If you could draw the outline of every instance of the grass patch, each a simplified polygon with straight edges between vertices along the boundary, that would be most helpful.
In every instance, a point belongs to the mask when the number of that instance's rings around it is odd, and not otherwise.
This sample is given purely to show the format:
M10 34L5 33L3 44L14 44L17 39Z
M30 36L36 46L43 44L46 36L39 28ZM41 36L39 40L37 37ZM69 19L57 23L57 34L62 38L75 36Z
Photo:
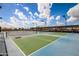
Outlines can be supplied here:
M39 36L26 37L21 38L17 39L14 39L15 42L21 49L26 55L28 55L42 47L53 41L57 39L58 37L51 36L41 35L37 35Z

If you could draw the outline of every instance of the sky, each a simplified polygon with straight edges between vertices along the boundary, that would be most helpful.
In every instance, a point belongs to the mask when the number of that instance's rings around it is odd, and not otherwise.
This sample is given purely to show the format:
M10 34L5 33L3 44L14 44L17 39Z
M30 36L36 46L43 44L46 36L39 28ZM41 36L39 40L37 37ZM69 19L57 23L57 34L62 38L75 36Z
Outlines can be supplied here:
M75 3L0 3L0 6L3 8L0 8L0 17L2 17L2 19L0 19L0 26L4 28L4 27L11 28L27 28L39 26L39 27L44 26L59 26L64 25L62 26L71 25L79 25L79 16L78 18L79 14L79 10L78 12L79 8L79 4ZM64 17L65 14L65 19Z

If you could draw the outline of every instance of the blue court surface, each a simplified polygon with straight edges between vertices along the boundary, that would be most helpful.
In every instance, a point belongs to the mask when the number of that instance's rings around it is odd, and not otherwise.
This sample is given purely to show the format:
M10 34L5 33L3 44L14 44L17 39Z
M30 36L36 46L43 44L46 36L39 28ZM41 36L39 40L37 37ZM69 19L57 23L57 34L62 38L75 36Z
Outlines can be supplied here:
M51 43L45 47L40 49L37 51L31 54L33 56L79 56L79 33L69 33L63 37L60 37L58 40Z

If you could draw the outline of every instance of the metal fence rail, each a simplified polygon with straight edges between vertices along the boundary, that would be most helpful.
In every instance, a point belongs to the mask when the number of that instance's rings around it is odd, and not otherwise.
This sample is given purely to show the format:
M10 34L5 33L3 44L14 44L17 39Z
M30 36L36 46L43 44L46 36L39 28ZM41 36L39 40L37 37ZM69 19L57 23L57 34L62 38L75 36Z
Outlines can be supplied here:
M0 32L0 56L7 56L8 54L6 45L5 38L5 34L4 36L5 33L4 32Z

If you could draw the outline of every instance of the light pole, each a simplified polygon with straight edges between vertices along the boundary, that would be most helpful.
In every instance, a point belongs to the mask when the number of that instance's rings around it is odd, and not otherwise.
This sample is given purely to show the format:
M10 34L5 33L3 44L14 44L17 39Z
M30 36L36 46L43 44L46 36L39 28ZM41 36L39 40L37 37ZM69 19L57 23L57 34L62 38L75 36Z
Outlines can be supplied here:
M36 34L37 32L37 24L38 22L36 20L31 23L35 25Z
M67 25L66 19L67 21L66 15L63 15L63 16L65 20L65 25Z

